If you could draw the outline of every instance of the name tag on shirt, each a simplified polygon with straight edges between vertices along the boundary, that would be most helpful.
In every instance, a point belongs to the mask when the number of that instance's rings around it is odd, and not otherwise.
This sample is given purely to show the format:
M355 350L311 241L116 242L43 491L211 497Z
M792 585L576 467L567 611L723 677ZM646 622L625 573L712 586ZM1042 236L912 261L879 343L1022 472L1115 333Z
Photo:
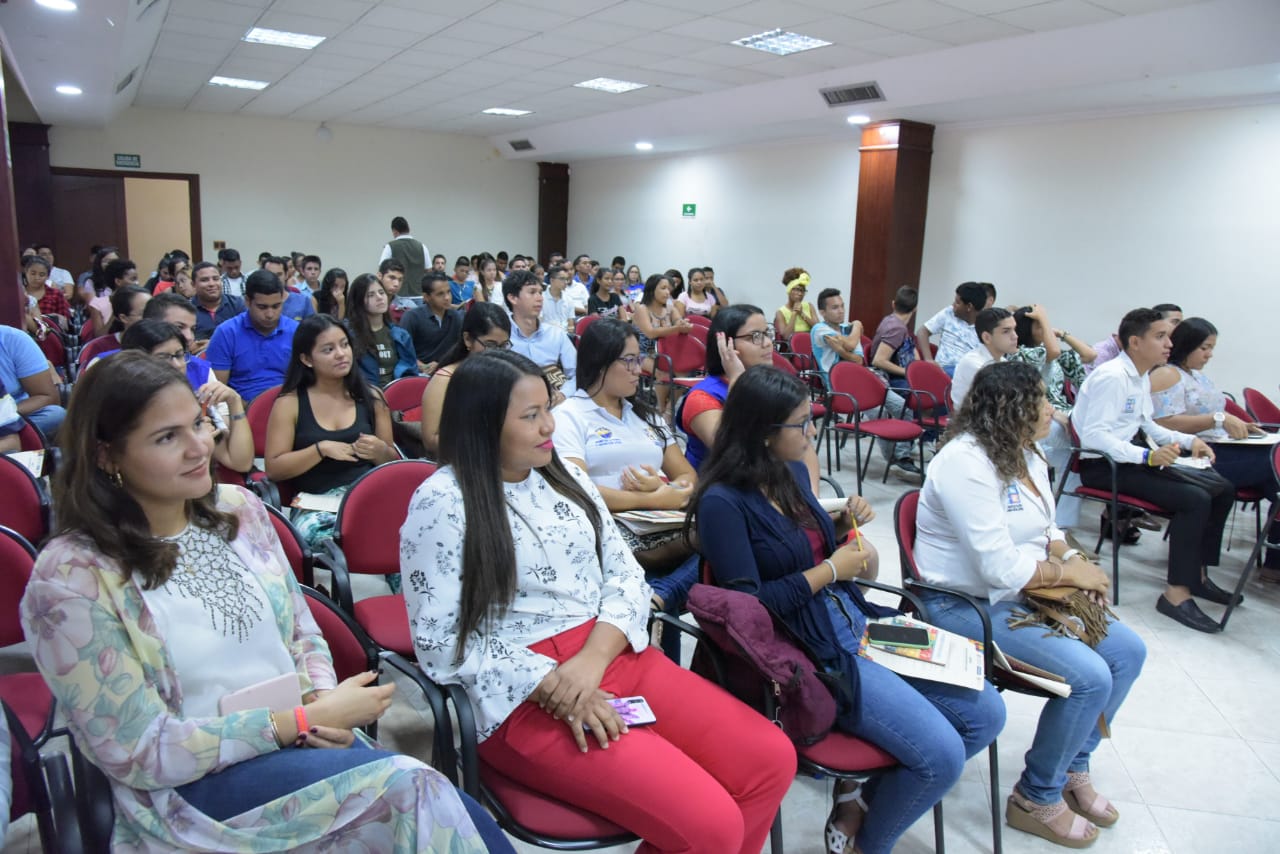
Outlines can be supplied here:
M1137 400L1137 396L1130 396L1126 398L1123 410L1125 414L1132 414L1136 412Z
M1006 491L1006 512L1012 512L1021 511L1024 509L1020 492L1016 483L1010 485Z

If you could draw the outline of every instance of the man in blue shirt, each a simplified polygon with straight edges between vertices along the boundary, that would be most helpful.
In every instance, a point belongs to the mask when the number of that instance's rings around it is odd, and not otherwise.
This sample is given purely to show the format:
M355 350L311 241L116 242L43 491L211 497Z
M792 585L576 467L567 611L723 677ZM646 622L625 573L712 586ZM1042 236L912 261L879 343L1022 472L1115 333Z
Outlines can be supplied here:
M33 338L21 329L0 324L0 394L7 392L17 404L17 412L39 428L52 442L65 417L65 409L58 403L60 399L47 359Z
M266 269L256 271L246 279L245 288L248 310L216 328L207 351L207 357L217 379L233 388L247 403L264 391L282 384L291 354L293 337L298 325L295 321L281 315L286 293L284 285L276 275Z
M860 321L854 321L848 334L841 334L840 327L846 315L842 295L838 289L828 287L819 294L817 304L822 320L810 330L811 345L820 375L829 388L829 374L836 363L842 360L864 365L865 359L861 344L862 325Z
M502 293L506 307L512 316L511 349L529 358L539 366L562 397L557 396L556 404L575 392L576 359L577 351L563 328L541 322L540 316L543 300L543 284L530 270L511 272L502 284Z
M307 290L289 291L287 286L281 315L285 318L298 322L316 313L313 294ZM263 263L263 269L274 274L283 282L285 269L285 262L283 258L272 256Z
M195 340L200 341L207 341L219 325L242 312L244 308L243 300L224 292L221 275L217 266L210 262L201 262L193 267L192 280L197 294L190 300L196 309ZM192 353L197 353L201 350L193 348Z

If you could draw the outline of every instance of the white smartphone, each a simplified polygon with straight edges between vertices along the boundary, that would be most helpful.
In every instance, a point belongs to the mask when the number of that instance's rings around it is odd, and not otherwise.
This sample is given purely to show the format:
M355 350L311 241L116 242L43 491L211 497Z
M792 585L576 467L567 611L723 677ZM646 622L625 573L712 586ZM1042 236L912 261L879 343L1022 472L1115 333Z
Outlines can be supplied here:
M638 726L656 723L656 716L643 696L632 696L631 697L615 698L608 701L619 714L626 726Z
M293 709L301 704L300 684L296 673L287 673L226 694L219 701L219 715L226 715L234 712L264 708L274 710Z

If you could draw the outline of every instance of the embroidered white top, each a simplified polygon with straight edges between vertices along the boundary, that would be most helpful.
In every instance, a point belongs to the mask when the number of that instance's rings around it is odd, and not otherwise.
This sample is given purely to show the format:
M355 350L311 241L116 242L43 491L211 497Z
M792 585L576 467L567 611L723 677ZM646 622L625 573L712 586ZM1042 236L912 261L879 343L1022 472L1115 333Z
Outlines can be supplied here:
M924 580L995 602L1014 597L1033 576L1037 562L1045 559L1048 542L1064 538L1054 522L1055 512L1047 464L1033 451L1025 451L1032 482L1040 493L1038 497L1017 481L1004 485L991 461L973 436L966 434L948 442L930 463L929 475L922 490L917 518L916 561Z
M532 644L597 618L623 631L635 652L644 651L649 641L646 625L650 592L641 569L617 529L596 488L576 465L565 466L594 500L602 520L600 539L602 561L595 554L595 535L584 513L552 488L536 469L523 482L503 484L507 513L514 541L517 572L517 593L504 613L470 634L460 663L455 663L455 648L459 633L463 544L466 522L462 496L452 466L444 466L415 491L401 535L401 563L405 596L418 662L427 674L441 683L461 685L472 702L481 741L493 733L556 665L555 660L527 649Z

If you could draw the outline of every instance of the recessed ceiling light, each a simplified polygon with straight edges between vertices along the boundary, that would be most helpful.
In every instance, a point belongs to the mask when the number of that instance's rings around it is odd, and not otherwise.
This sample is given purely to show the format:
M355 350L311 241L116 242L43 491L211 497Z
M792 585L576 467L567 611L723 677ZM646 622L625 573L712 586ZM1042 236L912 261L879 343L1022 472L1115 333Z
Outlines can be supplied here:
M852 125L863 125L869 123L871 120L869 116L858 114L847 116L846 121Z
M82 94L82 89L76 86L67 84L55 86L55 91L60 94L73 96Z
M499 116L516 117L528 115L533 111L497 107L486 109L481 112L485 114Z
M71 0L36 0L37 4L52 10L66 12L77 10L77 4Z
M649 151L653 150L654 146L651 142L642 141L635 143L635 148L640 151Z
M268 82L218 76L213 76L208 83L212 85L254 90L260 90L264 89L269 85Z
M264 28L254 27L248 31L242 40L247 42L289 47L310 50L325 40L325 37Z
M575 87L586 88L617 94L647 87L647 84L630 82L604 77L600 77L574 84Z
M832 44L831 42L778 29L735 40L731 44L759 50L781 56L814 49Z

